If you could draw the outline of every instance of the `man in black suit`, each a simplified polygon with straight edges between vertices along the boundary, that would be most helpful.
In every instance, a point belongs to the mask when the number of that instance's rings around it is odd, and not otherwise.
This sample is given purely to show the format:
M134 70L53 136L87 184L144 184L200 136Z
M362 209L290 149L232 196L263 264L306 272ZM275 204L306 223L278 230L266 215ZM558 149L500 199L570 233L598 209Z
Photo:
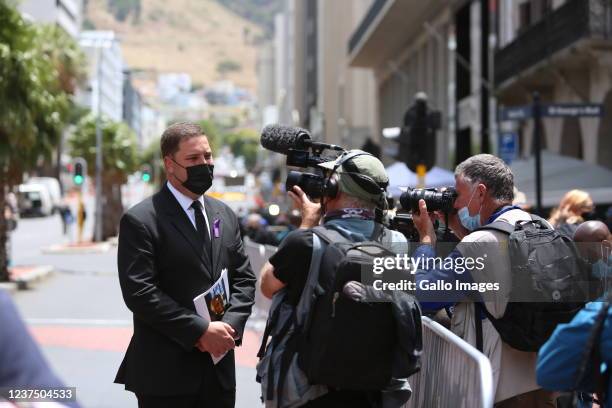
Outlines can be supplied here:
M141 408L233 407L235 402L235 378L234 347L240 343L245 324L254 302L255 277L243 248L237 217L226 204L202 194L211 186L213 169L212 153L207 139L199 126L188 122L171 125L161 137L161 149L168 181L161 191L130 209L121 219L118 252L119 277L124 300L133 314L134 332L115 382L125 384L126 389L135 393ZM196 314L193 299L211 287L227 267L230 292L229 306L219 321L209 322ZM210 355L219 356L226 352L225 357L215 365Z

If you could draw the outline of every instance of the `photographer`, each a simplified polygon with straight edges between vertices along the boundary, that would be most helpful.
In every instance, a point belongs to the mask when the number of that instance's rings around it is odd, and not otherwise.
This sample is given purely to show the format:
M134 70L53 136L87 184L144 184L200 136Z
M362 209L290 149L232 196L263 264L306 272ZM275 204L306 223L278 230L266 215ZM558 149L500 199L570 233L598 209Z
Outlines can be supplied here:
M437 268L422 268L416 271L417 294L426 309L452 309L451 330L472 345L479 348L489 358L493 370L496 407L554 407L553 394L539 389L535 376L536 353L518 351L504 342L490 320L486 318L487 312L496 319L503 317L508 303L508 283L511 279L510 257L508 252L500 249L508 239L508 235L498 231L478 229L495 221L502 221L513 226L519 221L531 221L530 215L512 204L514 181L511 169L500 159L490 154L481 154L469 158L457 166L455 173L457 197L453 206L459 213L449 215L449 224L452 230L461 241ZM414 223L419 233L421 244L416 250L412 257L436 258L436 234L424 200L419 200L419 211L414 213ZM498 282L502 290L487 293L487 301L480 304L487 309L477 314L472 300L481 301L480 293L460 290L436 291L422 290L422 282L450 282L455 289L457 282ZM467 259L481 257L484 267L465 271L463 262L455 262L460 257ZM458 265L462 265L461 270L456 270ZM476 319L480 319L482 324L477 324ZM485 248L490 252L484 255Z
M384 191L388 183L388 177L382 163L372 155L357 150L353 150L342 155L335 161L323 163L318 166L331 171L327 178L336 182L338 187L335 195L323 194L320 204L312 201L300 187L295 186L288 194L302 211L302 220L300 228L290 233L283 241L277 251L261 270L261 290L264 295L270 298L284 287L287 291L287 301L294 305L298 304L307 280L313 249L313 228L319 225L323 216L323 228L337 231L344 237L354 242L374 240L374 235L379 231L388 236L395 253L407 252L407 241L401 233L385 229L375 221L375 209L385 209L386 197ZM341 406L362 407L377 406L381 398L381 392L331 390L301 406L310 407L337 407ZM364 336L373 335L363 326ZM369 349L358 352L369 353ZM364 373L369 367L363 367Z

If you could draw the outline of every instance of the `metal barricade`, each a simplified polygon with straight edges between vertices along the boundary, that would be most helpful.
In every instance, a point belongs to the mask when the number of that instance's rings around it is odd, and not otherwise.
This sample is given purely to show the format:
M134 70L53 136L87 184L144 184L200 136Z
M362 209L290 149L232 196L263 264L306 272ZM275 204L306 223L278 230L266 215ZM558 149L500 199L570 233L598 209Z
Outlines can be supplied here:
M422 320L423 336L423 353L421 359L421 370L409 379L413 394L404 408L489 408L493 406L494 398L492 369L488 358L472 346L439 324L424 316ZM245 238L245 250L250 259L251 265L259 282L261 268L277 248L272 246L260 245ZM250 321L254 324L264 324L271 301L262 295L257 284L254 309Z
M265 322L271 302L271 300L267 298L261 293L259 285L260 279L260 272L265 263L276 250L276 247L258 244L245 237L244 242L245 251L250 261L251 266L257 279L255 298L255 302L249 324L257 326L255 328L264 330L260 326L265 325Z
M472 346L439 324L426 317L422 317L423 335L423 352L421 360L422 366L420 372L410 377L409 380L413 393L410 399L404 408L444 408L448 407L459 408L489 408L493 406L494 398L493 379L491 366L488 358Z

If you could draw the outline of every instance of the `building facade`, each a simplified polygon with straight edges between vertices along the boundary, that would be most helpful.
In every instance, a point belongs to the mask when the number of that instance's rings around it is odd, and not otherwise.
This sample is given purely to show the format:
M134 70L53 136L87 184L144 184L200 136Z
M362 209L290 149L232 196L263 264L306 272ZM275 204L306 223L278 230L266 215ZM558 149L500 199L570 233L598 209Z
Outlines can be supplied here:
M142 131L142 107L143 103L141 95L134 86L132 79L132 73L129 69L124 71L123 93L123 120L136 134L141 147L147 147L143 142Z
M612 168L612 52L612 2L605 0L499 0L497 11L499 24L499 46L495 54L495 85L500 106L517 106L531 104L533 92L538 92L543 103L586 103L603 104L603 117L586 117L543 118L543 147L555 153L580 159L590 163ZM519 134L519 147L523 156L531 155L533 142L533 120L503 124Z
M82 22L83 4L82 0L24 0L19 3L18 8L25 17L37 22L44 23L54 23L65 30L68 34L75 38L79 36L80 29Z
M377 113L379 129L401 126L405 112L413 104L418 91L427 93L429 107L442 112L442 129L437 133L436 154L436 165L443 167L450 167L455 158L449 153L455 151L456 111L455 78L456 72L454 53L455 34L453 9L448 1L434 0L425 2L414 0L375 0L352 34L348 43L349 58L351 66L369 69L375 74L375 98L379 100ZM394 142L384 141L383 151L390 153L394 150ZM469 128L477 118L473 111L466 123Z
M88 81L85 87L77 93L77 100L81 105L89 107L93 113L104 115L116 121L122 121L123 117L124 73L125 66L121 51L120 42L115 33L111 31L82 31L79 37L79 43L87 57L88 63Z

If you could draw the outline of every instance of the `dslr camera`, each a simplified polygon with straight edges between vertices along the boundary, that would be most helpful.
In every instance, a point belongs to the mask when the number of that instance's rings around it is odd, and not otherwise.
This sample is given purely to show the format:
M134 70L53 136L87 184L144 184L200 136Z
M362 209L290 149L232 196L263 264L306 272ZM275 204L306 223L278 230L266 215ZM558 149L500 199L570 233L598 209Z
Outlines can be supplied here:
M403 233L410 242L418 242L420 238L412 218L412 213L418 210L418 204L420 199L425 200L429 212L438 211L443 213L445 217L445 228L441 230L437 221L434 226L436 229L436 233L441 241L455 242L456 239L448 227L448 215L455 212L453 205L457 197L457 193L453 186L439 189L422 189L410 188L400 196L400 200L401 209L391 221L391 228L399 231Z

